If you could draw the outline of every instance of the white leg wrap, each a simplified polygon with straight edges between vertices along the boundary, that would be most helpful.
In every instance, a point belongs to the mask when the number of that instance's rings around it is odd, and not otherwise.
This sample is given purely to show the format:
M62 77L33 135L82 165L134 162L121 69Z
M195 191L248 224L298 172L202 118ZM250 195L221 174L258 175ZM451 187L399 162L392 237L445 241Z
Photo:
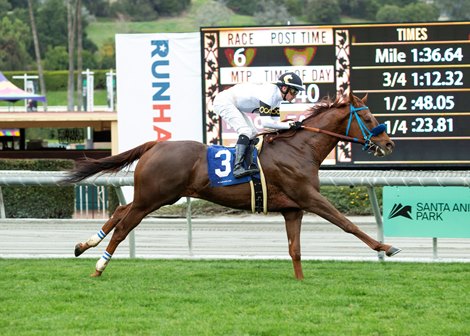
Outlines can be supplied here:
M104 270L108 264L112 256L112 255L105 251L103 255L97 262L95 267L97 271L103 272Z
M87 245L91 247L94 247L98 245L106 236L102 230L101 230L96 234L95 234L89 238L86 242Z

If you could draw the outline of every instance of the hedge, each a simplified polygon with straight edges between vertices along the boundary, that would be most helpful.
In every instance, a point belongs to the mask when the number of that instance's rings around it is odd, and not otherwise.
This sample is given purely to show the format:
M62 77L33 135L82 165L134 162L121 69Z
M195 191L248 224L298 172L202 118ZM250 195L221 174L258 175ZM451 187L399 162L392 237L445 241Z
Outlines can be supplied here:
M348 216L359 215L372 215L373 211L369 196L367 187L329 186L321 186L321 194L330 200L330 201L339 211ZM382 208L382 187L374 187L380 209Z
M6 215L9 218L71 218L74 212L74 186L27 186L25 187L2 187L4 199ZM346 215L372 215L372 210L366 187L335 187L323 186L321 189L322 194L326 197L336 206L338 210ZM73 168L74 164L73 160L55 159L0 159L0 170L21 170L44 171L59 171ZM113 187L108 187L109 200L108 198L109 213L111 216L118 204L118 200ZM382 188L375 188L380 208L382 205Z
M44 78L47 91L66 91L68 84L68 71L64 70L59 71L44 71ZM14 79L13 76L18 76L26 74L31 75L38 75L38 71L4 71L3 73L7 79L17 86L23 89L24 85L24 79ZM106 89L106 74L110 70L91 70L94 74L94 89ZM75 72L74 86L76 84L77 72ZM82 79L86 76L82 75Z
M6 215L7 218L72 218L75 209L74 198L74 186L2 186L3 195ZM74 164L74 160L56 159L0 159L0 170L20 170L43 171L59 171L73 168Z

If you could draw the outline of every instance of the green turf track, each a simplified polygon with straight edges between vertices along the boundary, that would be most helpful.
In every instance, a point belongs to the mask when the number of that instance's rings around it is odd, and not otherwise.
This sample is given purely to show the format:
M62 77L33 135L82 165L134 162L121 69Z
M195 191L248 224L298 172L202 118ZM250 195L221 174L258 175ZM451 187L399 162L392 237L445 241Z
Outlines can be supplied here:
M0 259L0 335L252 335L470 335L470 264L459 263L330 262L304 261L305 281L294 280L291 261L202 261L113 259L101 278L90 278L96 259Z

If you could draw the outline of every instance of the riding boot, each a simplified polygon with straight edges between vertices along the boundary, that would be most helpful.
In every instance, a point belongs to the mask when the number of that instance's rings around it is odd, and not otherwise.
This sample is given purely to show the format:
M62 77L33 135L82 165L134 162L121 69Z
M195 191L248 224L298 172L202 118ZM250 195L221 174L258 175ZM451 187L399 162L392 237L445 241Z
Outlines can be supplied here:
M255 144L253 140L252 140L247 150L247 152L245 158L246 168L247 166L249 170L256 171L256 173L259 173L259 170L257 166L253 161L253 155Z
M233 174L235 178L239 178L258 173L260 171L257 169L245 169L244 165L245 157L246 156L249 145L241 144L236 144L235 148L236 150L236 154L234 167Z

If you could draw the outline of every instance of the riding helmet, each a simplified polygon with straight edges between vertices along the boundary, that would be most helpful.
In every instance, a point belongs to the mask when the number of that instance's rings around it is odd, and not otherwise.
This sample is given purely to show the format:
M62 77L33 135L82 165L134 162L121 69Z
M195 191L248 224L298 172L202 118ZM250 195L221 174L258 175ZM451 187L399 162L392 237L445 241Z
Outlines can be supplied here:
M304 91L303 83L300 77L296 74L292 72L286 72L279 77L277 82L276 83L277 86L286 86L294 88L300 91Z

